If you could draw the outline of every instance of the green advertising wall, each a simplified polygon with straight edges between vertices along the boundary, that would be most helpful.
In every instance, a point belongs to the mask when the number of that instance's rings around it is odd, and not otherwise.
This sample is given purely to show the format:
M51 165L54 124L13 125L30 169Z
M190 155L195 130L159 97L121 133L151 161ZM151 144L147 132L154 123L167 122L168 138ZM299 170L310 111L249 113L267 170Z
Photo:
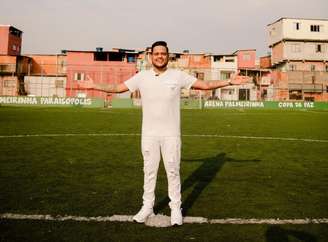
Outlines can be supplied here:
M20 96L0 96L0 105L5 106L42 106L65 107L71 106L78 107L88 107L93 108L100 107L104 107L104 100L102 99L83 98L61 97L40 97Z
M287 101L231 101L209 100L202 101L193 99L181 99L181 108L186 109L199 109L203 108L208 109L222 109L226 108L235 109L244 109L242 108L249 109L328 109L328 102L319 102ZM134 106L131 99L112 99L112 108L137 108L140 106Z
M225 101L211 100L207 100L209 101L204 101L203 106L203 108L214 109L234 108L257 109L328 109L328 102L315 102L293 101Z
M181 99L181 108L186 109L202 109L200 108L209 109L255 109L319 109L328 110L328 102L314 102L292 101L231 101L213 100ZM68 106L97 108L106 106L103 99L84 98L75 98L67 97L63 98L57 97L39 97L17 96L18 97L10 96L0 96L0 105L5 106L11 105L18 106L43 106L66 107ZM131 98L122 98L120 99L113 99L111 103L112 108L140 108L140 106L134 106Z
M134 106L133 103L132 99L128 98L122 98L118 99L113 99L111 103L112 108L140 108L140 106ZM185 99L181 99L181 108L188 109L198 109L202 108L203 104L199 100Z

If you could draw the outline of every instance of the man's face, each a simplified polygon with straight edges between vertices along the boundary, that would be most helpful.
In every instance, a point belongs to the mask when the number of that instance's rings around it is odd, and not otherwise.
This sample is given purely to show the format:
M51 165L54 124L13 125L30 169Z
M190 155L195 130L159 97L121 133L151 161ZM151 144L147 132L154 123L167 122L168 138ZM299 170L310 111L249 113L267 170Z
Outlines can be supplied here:
M154 67L159 68L159 69L164 68L167 66L169 58L168 57L168 53L165 47L163 46L155 46L151 55L151 60Z

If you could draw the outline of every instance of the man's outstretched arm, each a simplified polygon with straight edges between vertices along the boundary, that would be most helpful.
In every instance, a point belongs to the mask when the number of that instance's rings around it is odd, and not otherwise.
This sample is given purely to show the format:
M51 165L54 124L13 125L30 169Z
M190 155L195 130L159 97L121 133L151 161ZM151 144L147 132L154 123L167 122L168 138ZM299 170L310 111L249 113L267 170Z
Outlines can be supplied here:
M225 80L207 81L197 80L192 86L193 89L200 90L210 90L219 88L232 85L240 85L248 82L252 79L250 77L244 76L240 76L236 75L238 76L233 76L231 79Z
M127 86L123 83L117 84L102 84L94 83L90 81L81 81L78 86L82 89L90 89L102 91L110 93L120 93L125 92L129 90Z

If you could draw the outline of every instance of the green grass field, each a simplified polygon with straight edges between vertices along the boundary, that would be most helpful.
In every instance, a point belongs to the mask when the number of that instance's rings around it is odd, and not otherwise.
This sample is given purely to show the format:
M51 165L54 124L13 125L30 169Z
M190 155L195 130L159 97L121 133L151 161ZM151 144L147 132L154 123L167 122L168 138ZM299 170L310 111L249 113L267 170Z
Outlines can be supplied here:
M256 110L182 110L182 158L181 169L184 213L188 216L199 216L209 218L277 218L284 219L307 218L328 218L328 111ZM140 209L143 183L142 159L140 151L140 136L104 136L98 135L11 137L15 135L38 134L125 134L140 133L141 123L141 111L136 109L125 109L41 108L0 107L0 213L68 215L85 216L110 216L114 214L134 214ZM328 241L328 224L293 225L248 225L188 224L175 228L153 228L143 225L125 222L60 222L1 219L0 224L0 241L226 241L264 241L269 242L302 241ZM166 174L161 164L156 191L156 211L168 215ZM294 140L238 137L235 136L295 138ZM203 134L215 134L229 137L196 136Z

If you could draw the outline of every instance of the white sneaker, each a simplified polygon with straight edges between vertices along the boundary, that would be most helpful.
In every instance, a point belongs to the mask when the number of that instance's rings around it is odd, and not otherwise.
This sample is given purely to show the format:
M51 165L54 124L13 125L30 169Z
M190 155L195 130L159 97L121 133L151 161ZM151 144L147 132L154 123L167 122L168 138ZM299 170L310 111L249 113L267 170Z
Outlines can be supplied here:
M182 213L180 208L173 208L175 209L171 209L171 225L173 226L177 225L181 225L183 224L183 220Z
M153 211L153 208L147 208L143 206L138 213L134 216L133 217L133 221L137 222L138 223L144 223L147 219L148 217L153 216L155 215Z

